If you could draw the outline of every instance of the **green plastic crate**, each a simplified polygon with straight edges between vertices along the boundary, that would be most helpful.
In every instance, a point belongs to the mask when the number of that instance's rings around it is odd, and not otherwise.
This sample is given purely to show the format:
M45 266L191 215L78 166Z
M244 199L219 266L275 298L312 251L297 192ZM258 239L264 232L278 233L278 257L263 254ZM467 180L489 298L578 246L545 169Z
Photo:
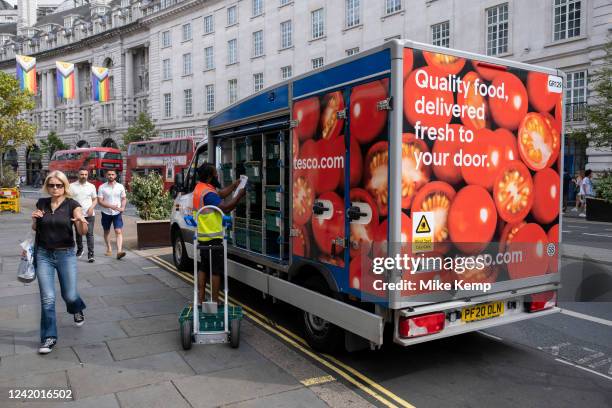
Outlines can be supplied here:
M245 167L246 173L249 179L249 181L256 183L261 182L262 175L261 174L261 163L257 161L251 161L253 162L249 162L245 163Z
M280 160L266 160L266 184L271 185L280 185L280 178L282 163Z
M269 159L279 159L280 157L280 144L278 141L274 140L275 141L268 141L266 144L266 158Z
M225 163L221 165L222 178L224 183L232 183L234 179L233 174L233 165L230 163Z
M268 210L265 211L266 227L266 231L272 231L279 232L280 230L282 215L280 211Z
M263 231L250 228L248 232L249 236L249 249L252 251L262 253L263 251L263 245L262 232Z
M216 314L208 313L199 313L200 331L217 331L224 330L224 308L220 305ZM182 326L186 321L193 320L193 307L191 304L184 307L179 316L179 324ZM237 319L241 319L243 315L241 306L236 306L228 305L228 322Z
M236 161L239 162L243 162L247 160L247 146L245 143L241 143L236 145Z
M273 209L280 209L282 201L283 196L282 187L278 186L265 186L266 208Z
M234 227L233 232L233 239L235 243L236 246L244 248L247 248L247 236L248 230L245 228L240 228Z

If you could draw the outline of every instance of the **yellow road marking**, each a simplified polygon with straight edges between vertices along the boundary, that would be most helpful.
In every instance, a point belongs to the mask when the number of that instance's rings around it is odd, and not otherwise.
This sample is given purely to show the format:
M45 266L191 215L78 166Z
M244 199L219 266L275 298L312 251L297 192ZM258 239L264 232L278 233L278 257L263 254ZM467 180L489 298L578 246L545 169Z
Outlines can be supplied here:
M270 319L230 296L228 300L232 304L241 306L246 316L268 330L320 363L329 368L363 391L388 407L398 407L370 388L370 386L405 408L416 408L411 404L374 381L351 367L331 356L326 354L319 355L310 348L304 339L282 326L275 323L270 324ZM192 284L195 283L192 276L175 268L172 264L156 256L148 258L158 264L163 266ZM358 381L343 370L347 371L351 374L367 384L366 385ZM220 293L220 300L224 296ZM314 379L307 379L306 381Z
M334 377L330 375L325 375L327 376L314 377L310 378L300 381L304 386L308 387L316 385L324 384L330 382L335 381Z
M151 266L147 267L143 267L142 269L144 270L153 269L159 269L159 267L157 266Z

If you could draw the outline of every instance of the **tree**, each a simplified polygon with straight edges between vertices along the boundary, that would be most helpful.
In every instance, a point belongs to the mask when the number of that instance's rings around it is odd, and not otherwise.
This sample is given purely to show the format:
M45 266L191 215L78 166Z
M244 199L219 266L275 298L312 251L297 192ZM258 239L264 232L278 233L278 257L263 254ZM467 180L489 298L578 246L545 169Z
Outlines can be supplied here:
M41 139L41 151L48 154L50 160L55 151L68 149L68 145L65 144L57 135L53 130L48 135L46 139Z
M20 89L19 83L15 77L4 72L0 72L0 177L2 177L3 169L2 160L3 154L7 151L9 147L16 148L22 145L29 145L34 143L34 136L36 131L36 127L25 119L19 117L23 112L34 109L35 103L31 95L26 91Z
M168 192L164 190L164 182L161 176L154 172L144 176L134 176L130 183L130 193L128 193L128 199L135 207L140 218L144 220L159 220L168 219L172 209L173 201Z
M127 130L123 137L123 144L122 148L125 150L130 142L143 141L149 140L157 136L158 132L147 113L141 112L138 117L135 123L132 124Z
M612 41L609 41L605 47L606 54L602 67L594 72L591 76L594 84L593 88L596 93L592 99L594 103L587 105L585 110L586 124L585 128L571 128L569 132L570 137L582 143L586 141L594 147L612 147Z

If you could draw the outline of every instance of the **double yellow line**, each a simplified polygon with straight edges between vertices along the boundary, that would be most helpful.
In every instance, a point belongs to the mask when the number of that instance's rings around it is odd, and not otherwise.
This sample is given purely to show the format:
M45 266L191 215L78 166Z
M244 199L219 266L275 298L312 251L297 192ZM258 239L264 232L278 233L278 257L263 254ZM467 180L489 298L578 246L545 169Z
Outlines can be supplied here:
M228 301L234 305L241 306L245 316L266 330L327 368L358 388L385 406L392 408L415 408L411 404L353 368L342 362L330 355L319 353L310 348L306 341L302 338L288 329L270 320L270 319L230 296ZM194 283L193 276L187 273L178 270L170 263L157 256L153 256L148 258L161 267L176 275L180 278L192 284ZM321 383L318 378L305 380L307 384L312 384ZM324 382L328 382L330 378L326 377ZM223 299L222 293L219 298Z

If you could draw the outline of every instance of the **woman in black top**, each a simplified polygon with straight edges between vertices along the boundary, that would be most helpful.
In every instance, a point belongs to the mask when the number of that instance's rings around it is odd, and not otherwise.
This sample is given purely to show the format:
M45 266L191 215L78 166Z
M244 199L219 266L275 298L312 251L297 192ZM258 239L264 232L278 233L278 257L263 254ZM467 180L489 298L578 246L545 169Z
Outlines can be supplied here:
M87 234L88 224L83 215L79 203L70 198L69 183L64 173L57 171L53 171L46 177L43 189L50 197L39 199L36 205L36 209L32 214L32 229L37 231L36 272L39 284L41 303L41 345L38 352L42 354L50 353L57 340L57 334L55 304L55 272L57 271L62 297L66 303L68 313L74 314L74 321L77 326L82 326L84 322L83 312L85 305L77 291L77 270L74 238L73 233L73 222L81 235Z

